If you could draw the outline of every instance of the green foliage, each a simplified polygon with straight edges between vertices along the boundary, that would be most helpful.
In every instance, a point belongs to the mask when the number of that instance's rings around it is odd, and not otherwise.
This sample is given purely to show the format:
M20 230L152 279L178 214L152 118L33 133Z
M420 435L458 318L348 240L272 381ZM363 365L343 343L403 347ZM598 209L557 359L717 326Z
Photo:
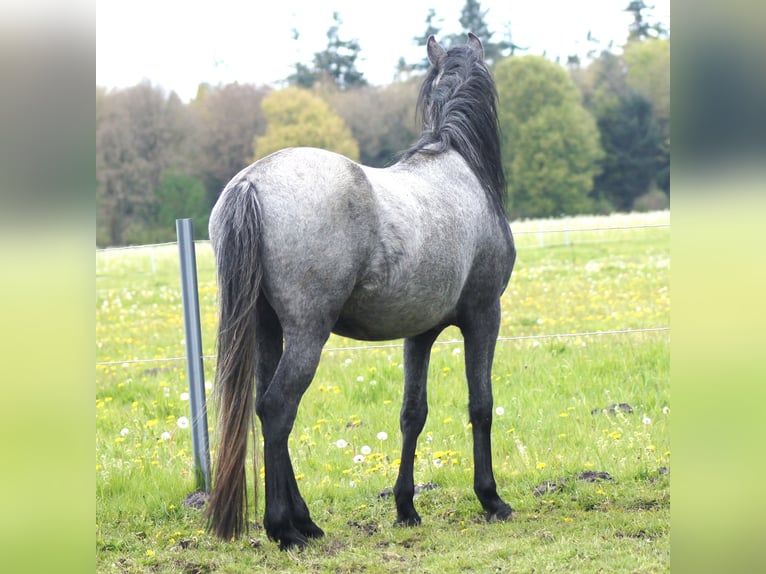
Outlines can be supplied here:
M626 81L628 86L646 98L651 102L653 113L662 136L657 153L657 163L654 181L668 195L670 191L670 133L671 129L670 114L670 42L667 38L637 42L630 42L624 47L623 58L627 67Z
M670 41L666 39L659 39L640 42L629 42L624 48L622 58L627 69L626 76L627 85L649 100L652 104L654 114L658 122L669 130L670 110Z
M512 217L554 216L587 212L592 206L589 196L597 170L597 163L603 155L594 121L583 107L577 89L561 67L541 57L526 56L505 59L496 66L495 75L499 97L498 113L503 140L503 162L508 183L509 199L509 211Z
M336 152L358 161L359 157L359 147L342 118L333 112L326 102L319 97L304 89L293 87L273 92L263 100L263 111L268 123L265 134L254 140L255 160L280 149L293 146L306 146L317 147Z
M625 48L625 55L619 56L605 51L585 68L572 68L570 72L581 91L586 105L596 119L606 155L601 164L602 172L598 177L593 195L598 201L607 202L618 210L630 210L636 198L645 194L653 184L669 194L670 138L669 82L669 42L665 40L631 41Z
M595 196L607 198L617 210L624 211L632 209L634 201L639 197L647 193L658 169L658 151L663 138L652 113L652 106L647 100L637 93L630 92L621 99L609 100L599 108L598 124L601 135L601 140L606 154L602 162L603 171L595 180Z

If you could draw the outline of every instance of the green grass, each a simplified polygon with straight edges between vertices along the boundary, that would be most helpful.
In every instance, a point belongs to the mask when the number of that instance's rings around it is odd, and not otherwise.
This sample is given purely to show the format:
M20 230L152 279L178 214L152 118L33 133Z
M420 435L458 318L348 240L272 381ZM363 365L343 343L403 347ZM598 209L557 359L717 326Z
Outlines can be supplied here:
M96 365L96 543L98 572L541 572L661 572L669 570L669 477L670 459L669 332L510 340L498 342L493 376L496 413L493 429L494 466L500 493L515 509L514 521L486 524L472 489L472 452L461 346L457 329L446 330L433 350L429 383L429 419L419 442L415 481L438 485L415 499L424 524L412 529L394 528L394 501L377 495L395 482L399 453L398 415L403 390L400 346L346 350L361 343L332 336L315 378L303 401L289 445L299 483L314 518L328 535L300 552L280 552L260 528L258 515L247 539L224 543L205 533L201 513L181 502L194 488L190 429L178 427L179 418L190 417L184 361L135 363L131 360L183 357L185 353L176 245L97 252ZM522 231L668 223L668 212L642 215L516 223L518 263L504 298L501 338L669 326L669 228L656 228L539 235ZM212 355L216 317L213 265L209 244L197 245L204 353ZM592 483L575 480L585 470L608 472L614 480ZM609 414L596 410L615 403L629 403L634 412ZM547 481L558 488L539 497L532 491ZM213 381L213 359L205 360L206 381ZM214 446L214 419L211 412L211 437Z

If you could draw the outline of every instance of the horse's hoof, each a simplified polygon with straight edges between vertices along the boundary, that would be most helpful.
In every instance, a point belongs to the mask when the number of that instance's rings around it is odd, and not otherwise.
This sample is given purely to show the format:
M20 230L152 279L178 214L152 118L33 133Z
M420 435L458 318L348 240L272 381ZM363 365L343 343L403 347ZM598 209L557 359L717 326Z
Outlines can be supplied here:
M301 534L297 530L295 531L278 537L280 550L284 551L289 550L302 550L308 543L308 539Z
M506 504L502 504L496 511L488 513L487 518L488 522L506 521L513 518L513 511L511 507Z
M299 526L299 530L306 538L321 538L325 536L325 532L312 521L308 521L310 522L306 525Z
M420 525L422 521L420 516L416 512L416 514L409 516L405 517L401 517L396 520L394 524L395 526L404 527L412 527Z

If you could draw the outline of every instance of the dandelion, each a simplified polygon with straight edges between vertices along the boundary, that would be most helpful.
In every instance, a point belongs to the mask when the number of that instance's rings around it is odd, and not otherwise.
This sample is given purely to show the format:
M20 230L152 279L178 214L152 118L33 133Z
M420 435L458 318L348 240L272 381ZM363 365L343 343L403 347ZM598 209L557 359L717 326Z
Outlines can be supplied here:
M129 431L129 429L127 428L123 428L119 433L121 437L124 437L128 435Z
M183 416L177 419L177 426L181 429L185 429L189 427L189 420L187 417Z
M145 552L146 556L151 557L155 555L155 551L150 549Z
M371 447L367 445L365 445L361 447L360 451L362 454L363 455L369 455L371 452Z
M667 415L669 412L669 408L668 406L664 406L662 410L663 414Z
M504 413L505 412L503 407L502 406L498 406L495 411L498 416L502 416Z
M453 355L457 355L461 354L461 349L457 347L453 349L452 352Z
M388 436L386 432L384 431L380 431L382 432L377 433L377 439L381 441L383 441L387 440Z
M213 386L213 383L209 381L206 381L204 384L205 389L208 390L212 390Z
M440 467L443 465L443 461L439 458L435 458L434 460L433 458L433 465L436 467Z
M346 365L350 365L352 363L352 359L351 358L347 358L344 360L344 364Z
M372 380L371 380L369 384L372 386L376 386L377 385L377 381L374 379Z
M539 470L545 469L544 468L548 465L544 462L539 462L536 464L536 468Z
M168 432L166 431L161 434L161 440L165 441L170 440L171 436L172 435Z
M358 376L356 380L358 381L356 382L362 382L364 381L364 377L362 376Z
M354 463L362 463L364 460L364 456L360 454L357 454L353 459Z
M340 449L346 448L348 445L347 441L346 441L343 439L338 439L335 443L336 447Z
M190 397L189 393L188 392L184 392L180 394L180 400L183 401L188 401Z
M652 423L651 418L647 417L649 416L645 416L642 418L642 422L644 425L648 425Z

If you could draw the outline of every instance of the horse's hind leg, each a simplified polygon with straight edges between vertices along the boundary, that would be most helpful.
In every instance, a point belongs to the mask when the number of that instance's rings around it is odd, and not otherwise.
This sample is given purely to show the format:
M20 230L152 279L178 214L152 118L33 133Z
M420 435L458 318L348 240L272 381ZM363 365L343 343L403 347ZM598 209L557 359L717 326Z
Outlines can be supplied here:
M398 477L394 489L398 525L411 526L419 524L422 520L413 505L414 487L413 467L417 440L426 420L428 408L427 401L427 378L431 347L441 329L437 329L405 340L404 350L405 386L400 418L400 425L403 437L401 460Z
M462 322L460 326L464 336L466 373L469 391L469 413L473 436L474 466L474 491L486 512L489 520L510 518L513 510L498 495L492 467L491 438L490 434L493 414L493 400L491 384L491 371L500 320L500 305L498 300L496 303L478 311L474 310Z
M299 492L288 450L288 438L293 426L300 400L312 379L319 361L322 346L326 337L291 336L286 334L284 350L268 387L258 389L262 392L256 400L256 411L261 421L264 444L265 487L266 495L264 526L269 537L279 542L282 549L298 546L304 546L309 538L323 536L323 532L310 518L309 510Z

